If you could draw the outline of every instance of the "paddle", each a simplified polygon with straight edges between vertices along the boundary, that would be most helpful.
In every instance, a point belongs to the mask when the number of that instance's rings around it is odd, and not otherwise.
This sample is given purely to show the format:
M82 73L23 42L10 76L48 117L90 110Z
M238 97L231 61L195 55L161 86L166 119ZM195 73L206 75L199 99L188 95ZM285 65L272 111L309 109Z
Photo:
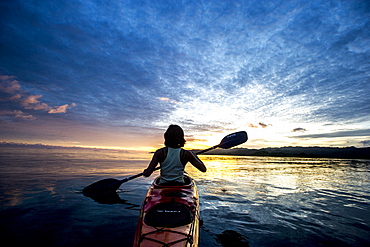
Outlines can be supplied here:
M82 191L84 195L89 195L99 193L108 193L116 191L122 184L136 178L143 176L143 173L141 173L121 180L110 178L101 180L94 183L86 187ZM239 132L233 133L226 136L221 140L220 144L214 146L210 148L200 151L196 153L198 155L214 149L219 148L227 149L238 145L243 143L247 141L248 139L247 133L244 130ZM161 169L158 166L155 170Z

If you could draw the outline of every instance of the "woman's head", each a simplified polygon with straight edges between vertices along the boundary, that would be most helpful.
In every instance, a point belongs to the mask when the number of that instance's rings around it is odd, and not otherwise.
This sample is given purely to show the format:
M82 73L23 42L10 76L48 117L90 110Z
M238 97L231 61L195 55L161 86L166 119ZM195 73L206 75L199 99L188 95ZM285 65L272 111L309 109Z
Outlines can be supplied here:
M177 125L170 125L164 134L165 143L164 143L166 147L176 148L183 147L186 141L185 141L184 137L184 133L181 127Z

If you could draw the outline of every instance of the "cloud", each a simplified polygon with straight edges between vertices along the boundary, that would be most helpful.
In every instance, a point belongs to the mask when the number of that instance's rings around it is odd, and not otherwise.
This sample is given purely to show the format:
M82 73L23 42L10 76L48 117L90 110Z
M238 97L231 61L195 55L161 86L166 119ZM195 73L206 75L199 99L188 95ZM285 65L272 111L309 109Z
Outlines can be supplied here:
M14 79L15 77L3 75L0 75L0 82L1 80L0 87L0 91L3 92L10 94L15 94L21 87L17 80Z
M343 137L347 137L366 136L370 136L370 129L360 129L358 130L339 131L329 133L313 134L306 135L292 136L288 136L291 138L304 138L302 139L309 138L328 138Z
M68 105L70 104L61 105L63 106L57 106L52 108L47 112L50 113L66 113L67 109L77 106L76 105L75 103L71 103L73 104Z
M4 110L6 111L0 111L0 116L10 116L16 118L29 120L33 120L36 118L31 115L28 115L21 111L20 110L8 111Z
M6 97L3 98L2 101L6 101L15 102L25 109L35 110L37 111L42 110L40 111L45 111L51 114L60 113L66 113L67 109L77 106L75 103L58 106L51 106L39 100L44 96L40 95L30 94L30 93L22 89L18 81L13 78L16 78L12 76L0 75L0 92L6 93ZM2 111L2 115L13 116L16 118L29 119L36 119L31 115L27 115L22 112L24 111L16 110L11 111L7 110Z
M49 106L45 103L39 102L41 101L37 100L44 96L40 95L31 95L25 96L19 95L21 96L17 97L19 102L25 109L42 110L48 111L51 107Z
M185 135L185 140L188 142L205 142L209 141L207 139L197 138L192 135Z
M363 141L358 142L364 146L370 146L370 140L366 140L364 141Z
M171 100L170 98L164 97L159 97L158 99L161 101L165 101L176 104L178 103L180 103L175 100Z
M249 126L247 127L254 128L261 128L259 127L264 128L268 128L266 127L271 126L271 124L267 124L260 122L259 121L258 125L255 125L251 123L247 125Z
M295 128L290 132L303 132L308 131L304 128L297 127L299 128Z
M263 129L264 128L268 127L268 125L261 122L259 122L259 127L260 125Z
M160 97L159 100L164 101L169 101L170 99L166 97Z

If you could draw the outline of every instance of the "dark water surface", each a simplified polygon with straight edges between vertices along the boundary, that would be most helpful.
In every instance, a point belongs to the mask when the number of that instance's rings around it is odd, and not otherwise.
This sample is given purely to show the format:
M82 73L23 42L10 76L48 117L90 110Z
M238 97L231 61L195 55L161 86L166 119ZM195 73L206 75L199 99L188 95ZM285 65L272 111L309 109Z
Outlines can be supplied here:
M201 231L200 246L370 246L370 160L362 160L251 157L250 157L201 156L209 171L203 174L189 167L187 171L197 181L201 203L201 217L204 221ZM94 199L84 196L81 192L84 187L103 178L122 178L140 173L147 165L151 154L107 150L61 149L0 147L0 235L3 243L12 243L7 246L131 246L133 239L141 202L154 176L150 178L139 178L123 184L115 197Z

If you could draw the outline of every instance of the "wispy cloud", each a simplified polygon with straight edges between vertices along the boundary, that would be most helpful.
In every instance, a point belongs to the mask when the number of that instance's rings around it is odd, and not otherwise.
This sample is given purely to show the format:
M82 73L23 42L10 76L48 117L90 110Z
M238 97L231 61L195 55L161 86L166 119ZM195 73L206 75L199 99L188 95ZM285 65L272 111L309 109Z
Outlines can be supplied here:
M302 135L294 136L289 136L292 138L328 138L343 137L347 137L366 136L370 136L370 129L361 129L357 130L339 131L327 133L313 134Z
M31 115L28 115L23 112L19 110L8 111L4 110L0 110L0 116L8 116L16 118L24 119L29 120L33 120L36 118Z

